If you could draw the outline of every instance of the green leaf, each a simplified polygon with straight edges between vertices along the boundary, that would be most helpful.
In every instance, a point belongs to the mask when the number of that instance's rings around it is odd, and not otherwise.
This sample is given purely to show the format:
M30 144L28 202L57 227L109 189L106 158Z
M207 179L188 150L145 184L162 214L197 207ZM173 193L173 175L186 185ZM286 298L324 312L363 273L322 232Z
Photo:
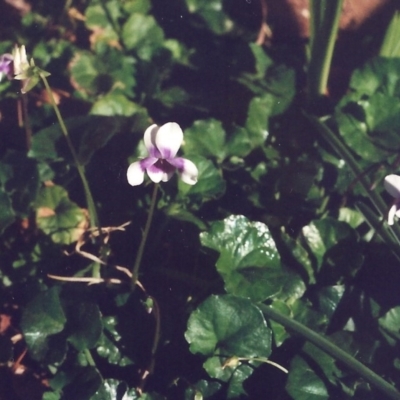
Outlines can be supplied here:
M94 103L89 113L93 115L114 116L122 116L129 117L142 110L142 107L131 101L124 95L119 93L109 93L98 100Z
M389 152L378 148L372 143L368 135L366 122L361 119L356 118L355 116L349 113L345 113L337 110L335 117L338 124L340 133L347 145L363 159L373 162L378 162L387 159Z
M231 216L222 221L212 222L210 231L200 235L201 243L205 246L215 250L220 253L216 266L218 271L224 280L226 289L229 293L250 298L256 301L262 301L279 293L282 289L287 279L287 275L281 266L280 258L274 241L266 225L260 222L251 222L243 216Z
M269 325L272 329L274 342L277 347L281 346L284 342L290 336L282 325L272 320L269 320ZM274 300L271 305L272 308L284 315L289 316L291 315L291 310L285 302L280 300Z
M182 88L178 86L174 86L163 90L155 95L154 98L160 101L165 106L169 108L173 108L179 105L183 105L188 102L190 98L188 93Z
M386 314L379 318L379 326L381 330L384 334L389 343L393 346L400 340L400 306L396 306L388 311Z
M102 322L104 327L104 331L100 338L98 343L96 347L96 351L100 357L106 358L109 363L121 366L121 367L132 364L132 360L125 356L118 347L118 343L121 339L120 334L116 331L116 327L118 322L117 318L113 316L103 317Z
M184 150L185 154L196 154L205 157L214 157L219 161L223 161L226 155L225 150L225 131L220 121L213 119L206 120L199 120L194 122L192 126L185 130L184 145Z
M123 3L123 7L125 11L129 14L138 13L145 14L149 13L148 12L151 8L151 4L150 0L125 0Z
M122 38L124 43L128 50L135 50L141 59L150 60L153 54L158 48L162 46L164 38L164 33L160 26L157 23L153 16L149 16L141 14L133 13L122 27Z
M319 309L330 319L333 315L343 296L345 289L344 285L337 285L333 286L327 286L323 287L319 290L317 295L318 297Z
M41 293L37 296L27 305L22 314L21 327L28 347L31 355L36 361L59 362L63 358L66 350L65 343L65 339L60 338L57 340L56 334L60 333L64 328L66 321L66 317L62 308L59 295L61 288L56 286Z
M252 146L253 147L258 147L264 143L268 136L268 120L271 114L271 97L267 95L263 97L256 97L252 99L249 105L248 114L245 126L249 134Z
M79 91L79 95L85 98L118 90L120 92L129 96L134 96L133 90L136 84L134 58L126 56L119 50L113 47L107 46L98 51L98 55L85 51L77 52L70 64L71 76L71 84Z
M346 223L352 227L354 229L358 227L360 225L365 221L365 219L362 213L357 210L350 209L350 208L349 208L344 207L340 208L339 213L338 220Z
M308 253L300 243L286 234L282 234L281 236L287 247L290 251L295 260L302 266L307 274L309 279L309 283L311 284L315 283L315 279L314 272Z
M251 152L252 148L252 144L249 135L248 131L244 128L237 126L233 129L232 135L230 135L225 147L226 154L230 156L243 157L247 156Z
M95 55L88 52L80 52L76 53L74 58L71 62L70 68L71 74L71 79L74 86L84 93L91 95L97 94L97 84L96 79L99 74L98 63L96 59Z
M358 97L362 97L364 94L370 96L378 91L393 97L400 97L400 59L396 58L389 58L377 57L368 62L361 68L355 71L351 77L350 86L356 92Z
M286 385L286 390L294 400L328 400L329 397L327 389L322 379L318 377L318 376L310 366L305 359L299 356L295 356L291 363L288 378Z
M358 238L357 234L348 224L336 220L332 218L326 218L321 220L313 221L309 225L304 227L302 231L305 239L316 259L319 271L323 265L336 275L341 272L351 275L359 268L361 260L361 254L358 247ZM336 268L336 272L332 270Z
M36 201L36 221L40 229L45 233L50 236L55 243L64 244L70 244L77 240L83 232L86 222L86 217L84 211L80 208L68 198L68 193L60 186L45 187L40 191Z
M4 223L6 226L11 219L12 211L6 206L10 199L13 211L23 217L27 216L35 199L38 192L40 183L37 162L27 157L25 153L16 151L8 150L0 161L0 192L3 191L8 194L8 201L6 195L1 196L5 206L4 213Z
M68 341L79 351L93 348L97 343L102 332L102 326L99 307L93 300L91 300L87 291L81 291L78 286L77 289L65 287L62 296L62 303L67 319L66 329L68 332Z
M221 385L219 382L211 381L201 380L187 388L185 392L185 400L197 400L196 395L201 394L201 397L197 397L200 399L206 399L212 396L221 389Z
M200 0L186 0L186 2L189 12L200 16L204 21L207 27L215 33L218 34L223 34L228 32L232 30L233 26L233 22L227 15L223 10L223 0L210 0L206 1Z
M123 386L123 385L127 386L125 384L117 380L113 379L108 379L104 380L99 388L94 395L95 396L92 396L90 400L114 400L119 398L118 394L119 392L119 386Z
M178 184L179 196L181 198L189 197L192 201L202 203L222 196L225 192L226 184L223 178L222 178L220 170L217 169L211 161L199 156L190 156L189 158L197 167L199 172L198 181L195 185L190 185L186 184L180 180Z
M102 382L102 378L96 368L92 367L75 367L73 370L73 375L71 380L63 389L63 395L62 400L67 400L71 399L78 400L87 400L91 398L99 389Z
M232 356L245 357L268 357L271 352L271 331L267 326L261 311L247 299L240 298L230 295L222 296L211 296L198 307L191 315L188 322L188 326L185 337L190 345L190 351L193 353L200 353L207 356L216 355L224 356L228 358Z

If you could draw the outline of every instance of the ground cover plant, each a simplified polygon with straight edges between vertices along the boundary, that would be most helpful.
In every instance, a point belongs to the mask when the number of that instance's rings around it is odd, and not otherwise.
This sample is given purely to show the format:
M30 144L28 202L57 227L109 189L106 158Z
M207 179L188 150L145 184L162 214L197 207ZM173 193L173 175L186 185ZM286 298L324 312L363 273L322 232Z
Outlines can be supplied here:
M400 86L399 13L387 1L379 31L359 33L358 50L343 62L340 56L348 44L339 31L342 12L348 3L340 0L314 0L301 11L309 17L310 33L304 37L279 36L279 19L270 14L269 2L262 0L182 0L153 0L69 0L57 2L0 2L0 398L8 400L259 399L400 399L400 224L400 157Z

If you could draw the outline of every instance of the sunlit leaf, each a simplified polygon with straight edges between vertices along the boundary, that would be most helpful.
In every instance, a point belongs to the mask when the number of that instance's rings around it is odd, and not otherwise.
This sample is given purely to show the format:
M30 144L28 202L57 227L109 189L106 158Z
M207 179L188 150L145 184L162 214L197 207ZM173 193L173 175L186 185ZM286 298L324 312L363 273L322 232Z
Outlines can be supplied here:
M221 161L225 158L225 131L220 121L213 119L195 121L192 126L185 130L185 134L184 141L185 139L184 148L185 154L197 154L206 157L214 157Z
M137 13L133 13L122 27L122 38L125 45L129 50L135 50L142 59L146 60L150 60L152 55L162 44L164 37L164 33L161 27L157 23L153 16L149 16Z
M201 241L203 245L217 251L219 256L216 266L218 271L224 280L226 290L230 293L260 301L264 300L277 294L285 284L287 276L281 265L280 257L273 239L266 225L259 222L252 222L243 216L231 216L222 221L213 222L210 230L200 235Z

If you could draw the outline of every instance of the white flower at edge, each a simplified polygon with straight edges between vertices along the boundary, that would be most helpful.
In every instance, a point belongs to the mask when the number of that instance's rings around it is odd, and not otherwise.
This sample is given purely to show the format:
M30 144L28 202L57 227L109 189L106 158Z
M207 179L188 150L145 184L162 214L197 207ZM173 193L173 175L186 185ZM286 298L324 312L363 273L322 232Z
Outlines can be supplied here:
M24 45L20 46L15 46L12 53L13 61L14 79L19 80L23 82L21 90L22 93L25 93L32 89L39 81L41 77L46 77L51 74L36 66L33 57L29 62L27 57L26 50Z
M30 67L27 57L26 50L24 45L23 45L19 47L15 46L13 50L13 62L15 79L25 79L29 77L25 75L28 73L27 72Z
M169 122L160 127L154 124L147 128L144 134L144 143L149 155L149 156L130 165L127 172L128 183L133 186L140 185L144 180L144 171L146 171L149 177L153 182L158 183L161 181L165 182L169 180L175 171L177 171L182 181L188 184L193 185L197 182L198 170L194 163L184 158L175 157L183 141L183 133L179 125L173 122Z
M400 219L400 176L398 175L392 174L385 177L384 182L384 186L386 190L391 196L395 198L394 202L388 213L388 224L393 226L394 222L394 217L396 216Z

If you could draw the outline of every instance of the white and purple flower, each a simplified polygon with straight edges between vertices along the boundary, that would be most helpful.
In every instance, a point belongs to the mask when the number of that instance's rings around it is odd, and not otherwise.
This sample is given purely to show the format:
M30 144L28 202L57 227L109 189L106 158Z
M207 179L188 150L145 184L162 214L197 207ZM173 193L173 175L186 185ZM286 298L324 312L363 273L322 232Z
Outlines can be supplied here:
M11 54L5 53L7 54L0 55L0 81L2 80L4 76L8 76L6 77L11 80L13 76L13 57Z
M197 181L198 174L198 170L194 163L189 160L179 157L175 157L183 141L183 133L179 125L173 122L169 122L160 127L154 124L147 128L144 134L144 143L149 155L149 156L130 165L127 172L128 183L133 186L142 184L144 180L144 171L146 171L149 177L153 182L158 183L161 181L165 182L169 180L175 171L177 171L182 181L190 185L194 185Z
M394 202L388 213L388 225L394 225L394 216L400 218L400 176L392 174L385 177L384 182L384 186L386 190L389 194L395 198Z

